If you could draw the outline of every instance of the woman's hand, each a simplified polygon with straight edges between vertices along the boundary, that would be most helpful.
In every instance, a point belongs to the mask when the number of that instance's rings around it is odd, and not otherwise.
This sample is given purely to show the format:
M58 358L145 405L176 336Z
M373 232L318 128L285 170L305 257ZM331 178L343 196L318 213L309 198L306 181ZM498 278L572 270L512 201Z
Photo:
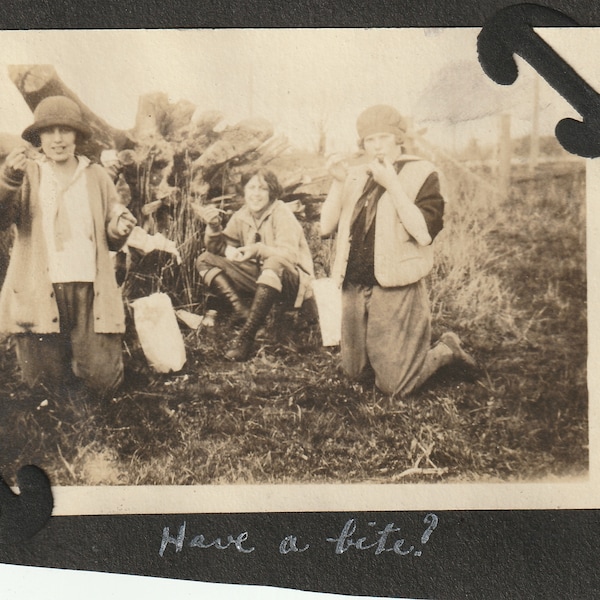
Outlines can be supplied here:
M389 190L399 183L396 171L393 164L386 158L382 158L380 159L376 159L371 162L368 167L371 174L376 183Z
M238 248L230 245L227 245L225 249L224 254L227 259L231 261L236 261L240 260L241 255L240 254Z
M255 243L245 246L239 247L237 256L234 260L241 262L247 261L255 258L260 257L260 243Z
M27 150L25 146L18 146L11 151L7 156L5 160L5 167L14 173L22 175L26 168L27 161L26 152Z
M348 172L348 166L344 158L341 154L332 154L328 159L326 163L326 167L330 175L335 179L341 182L344 182L347 176Z
M116 231L118 236L123 237L129 236L133 229L136 225L137 221L128 209L121 213L117 219L116 226Z
M210 205L201 205L192 204L192 207L196 215L205 223L214 229L218 229L221 223L220 210L214 206Z

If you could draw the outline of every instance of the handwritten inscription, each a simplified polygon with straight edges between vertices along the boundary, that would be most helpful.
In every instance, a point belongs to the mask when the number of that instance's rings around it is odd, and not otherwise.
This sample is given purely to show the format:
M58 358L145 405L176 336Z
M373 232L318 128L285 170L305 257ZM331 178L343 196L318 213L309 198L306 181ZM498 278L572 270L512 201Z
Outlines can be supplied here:
M353 538L357 528L356 523L354 519L350 519L345 524L340 534L337 538L326 538L327 542L335 543L335 554L342 554L353 548L357 550L367 550L375 548L374 554L378 555L388 551L394 551L396 554L403 555L409 554L415 547L411 545L407 550L403 550L405 539L397 539L390 548L386 547L390 534L400 532L400 528L395 527L393 523L389 523L381 530L376 532L376 538L370 543L367 542L368 537L359 537ZM368 525L373 528L377 523L369 521Z
M422 521L426 526L420 537L421 549L406 540L401 534L402 528L391 522L379 527L375 521L369 521L365 527L372 528L359 530L359 525L356 519L352 518L346 521L338 535L325 538L325 542L333 545L335 554L340 555L350 551L371 551L375 556L391 552L399 556L411 555L418 557L422 555L424 545L428 543L439 522L438 517L433 513L428 513ZM175 553L179 553L186 547L206 550L231 551L246 554L254 552L255 548L249 541L249 533L245 531L238 534L229 534L219 537L208 537L204 534L195 535L186 541L186 524L184 520L176 535L172 535L169 527L164 527L159 552L162 558L168 546L173 546ZM281 555L303 553L310 549L311 545L297 535L288 533L279 543L278 550Z
M243 543L247 542L249 536L248 532L243 532L235 536L229 533L225 540L221 537L216 537L210 541L202 534L196 535L188 542L188 546L193 548L222 550L233 549L240 553L249 554L256 549L251 546L246 547ZM162 558L167 547L171 544L175 547L175 552L181 552L184 547L186 534L186 521L180 527L176 536L171 536L169 527L164 527L162 537L159 554Z
M339 536L335 538L327 538L326 541L335 544L335 554L342 554L352 549L361 551L374 549L374 554L379 555L385 552L393 552L399 555L404 556L414 552L414 556L421 556L422 550L416 550L414 545L406 546L406 539L398 537L401 531L401 527L396 527L394 523L389 523L374 533L374 537L366 536L355 536L357 525L355 519L349 519L345 524ZM438 524L438 517L431 513L426 516L424 521L428 526L421 537L421 543L425 544L430 538L431 534ZM377 522L369 522L368 527L377 527Z
M279 552L282 554L287 554L291 552L303 552L309 549L310 546L308 544L301 546L298 545L298 540L297 536L293 535L287 535L281 542L279 546Z

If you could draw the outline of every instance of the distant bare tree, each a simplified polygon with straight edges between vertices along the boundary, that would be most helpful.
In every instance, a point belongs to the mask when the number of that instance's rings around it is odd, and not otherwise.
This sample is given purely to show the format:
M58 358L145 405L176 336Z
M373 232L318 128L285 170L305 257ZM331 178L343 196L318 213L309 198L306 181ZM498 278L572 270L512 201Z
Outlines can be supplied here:
M315 149L319 156L325 156L327 149L327 131L329 123L329 114L324 110L319 112L319 113L312 121L317 133L317 139Z
M320 156L325 156L327 149L327 135L329 127L330 117L330 112L326 107L325 100L317 103L311 121L312 126L315 130L316 134L315 152Z

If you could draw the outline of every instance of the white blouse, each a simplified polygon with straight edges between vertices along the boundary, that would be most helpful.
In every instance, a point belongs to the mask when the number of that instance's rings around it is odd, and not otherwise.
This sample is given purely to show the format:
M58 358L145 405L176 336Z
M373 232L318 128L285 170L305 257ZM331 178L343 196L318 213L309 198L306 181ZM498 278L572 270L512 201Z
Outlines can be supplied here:
M86 168L90 161L85 157L78 157L78 166L66 188L61 189L50 161L44 160L40 161L41 172L40 189L40 204L42 212L43 226L48 256L50 278L53 283L80 282L94 282L96 273L96 248L93 222L86 182ZM59 219L62 223L61 230L66 233L60 236L56 226ZM56 217L60 207L61 215Z

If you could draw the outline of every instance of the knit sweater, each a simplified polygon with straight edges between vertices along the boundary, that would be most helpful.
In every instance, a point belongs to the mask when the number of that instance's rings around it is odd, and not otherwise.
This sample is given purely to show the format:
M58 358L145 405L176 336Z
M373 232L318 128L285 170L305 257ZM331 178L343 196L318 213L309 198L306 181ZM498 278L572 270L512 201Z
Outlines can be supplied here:
M50 334L60 332L59 313L48 271L48 262L43 229L39 195L40 183L40 167L35 161L28 161L23 181L13 177L5 167L0 172L0 227L5 228L15 224L15 239L11 254L10 262L0 296L0 331L11 334L22 333ZM113 263L108 250L117 250L127 239L117 234L116 225L119 216L128 210L119 202L118 194L109 176L100 165L90 164L86 169L89 202L92 214L96 247L96 277L94 283L94 328L96 333L123 333L125 329L123 304L121 294L116 282Z

